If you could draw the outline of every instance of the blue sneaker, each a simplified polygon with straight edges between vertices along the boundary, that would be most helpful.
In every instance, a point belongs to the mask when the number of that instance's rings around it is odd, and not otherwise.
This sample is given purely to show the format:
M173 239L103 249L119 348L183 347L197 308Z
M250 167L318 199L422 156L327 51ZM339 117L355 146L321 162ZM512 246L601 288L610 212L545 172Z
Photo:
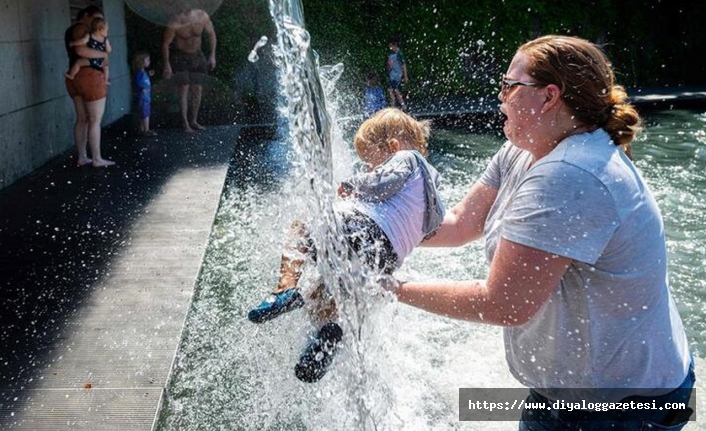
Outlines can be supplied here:
M295 374L298 379L304 382L311 383L316 382L322 378L326 373L335 355L339 349L343 334L342 328L337 323L327 323L309 343L300 357L299 361L295 367Z
M293 288L274 294L270 295L267 299L262 302L255 308L250 311L247 318L254 323L263 323L289 311L302 307L304 304L304 300L297 288Z

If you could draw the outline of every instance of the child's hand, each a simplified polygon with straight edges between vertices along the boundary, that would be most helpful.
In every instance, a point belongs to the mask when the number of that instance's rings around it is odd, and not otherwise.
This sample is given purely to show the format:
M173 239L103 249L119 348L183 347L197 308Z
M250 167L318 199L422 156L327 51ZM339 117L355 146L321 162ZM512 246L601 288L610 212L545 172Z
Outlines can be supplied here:
M394 277L390 275L381 275L376 281L383 291L388 292L396 296L398 290L400 286L400 282Z
M337 189L338 196L344 199L348 198L356 196L355 195L355 191L348 189L341 184L338 185L338 191Z

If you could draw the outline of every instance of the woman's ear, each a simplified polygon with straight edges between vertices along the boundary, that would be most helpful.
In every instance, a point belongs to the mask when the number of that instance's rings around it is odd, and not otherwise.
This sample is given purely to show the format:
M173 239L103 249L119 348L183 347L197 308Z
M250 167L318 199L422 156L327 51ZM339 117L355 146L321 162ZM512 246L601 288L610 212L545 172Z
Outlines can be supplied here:
M541 112L544 113L556 107L561 100L561 90L556 84L550 84L545 87L546 96L542 107Z
M400 150L402 146L401 142L397 139L396 138L392 138L387 141L387 147L391 154L396 152Z

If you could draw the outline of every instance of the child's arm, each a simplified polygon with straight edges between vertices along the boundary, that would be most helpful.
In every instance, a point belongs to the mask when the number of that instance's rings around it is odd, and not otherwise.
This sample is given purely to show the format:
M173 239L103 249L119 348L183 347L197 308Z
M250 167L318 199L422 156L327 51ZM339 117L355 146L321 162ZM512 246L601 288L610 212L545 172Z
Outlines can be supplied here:
M385 200L399 191L404 185L409 177L414 171L418 163L413 153L408 151L399 151L384 163L378 166L370 172L355 175L343 181L339 188L339 195L345 196L354 195L363 201L380 202Z
M111 53L112 52L112 48L108 38L105 39L106 51L107 53Z
M76 40L74 40L70 41L69 45L72 47L75 47L81 45L86 45L88 42L89 38L89 34L86 34L86 35Z
M89 48L86 44L90 35L90 33L87 26L83 25L76 25L72 33L72 41L77 41L85 39L87 41L83 44L73 46L74 51L81 57L88 58L107 58L108 54L105 52Z

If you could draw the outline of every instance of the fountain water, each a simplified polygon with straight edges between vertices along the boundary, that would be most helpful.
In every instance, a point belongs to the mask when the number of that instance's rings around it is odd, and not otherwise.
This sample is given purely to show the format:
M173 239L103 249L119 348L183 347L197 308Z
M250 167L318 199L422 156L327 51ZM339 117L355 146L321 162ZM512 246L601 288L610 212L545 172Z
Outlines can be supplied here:
M519 387L506 369L500 328L449 320L396 304L375 293L356 263L340 258L342 250L331 214L333 183L349 174L355 160L347 141L351 131L337 128L334 86L341 67L321 68L311 50L299 2L272 1L270 8L278 30L276 59L280 69L283 98L281 111L286 117L280 139L262 139L238 150L238 160L222 202L175 368L161 424L163 429L374 430L478 429L497 430L516 429L516 422L459 423L458 418L458 387ZM312 220L313 233L326 248L316 270L328 281L342 279L342 287L333 292L341 304L346 334L344 347L326 378L315 384L305 384L294 378L293 367L311 329L303 311L294 311L265 324L255 326L245 319L248 310L276 284L283 233L294 218ZM685 165L704 165L703 114L697 130L677 152L691 154L692 158L675 158L674 148L665 149L660 140L678 141L684 137L670 135L652 125L635 150L645 160L638 164L668 207L662 209L675 223L670 224L670 253L677 256L677 267L671 268L675 290L697 355L705 353L706 312L702 309L705 274L702 263L706 254L697 225L704 221L704 198L696 184L705 185L704 167L684 173L685 188L670 173ZM446 179L442 194L448 204L458 202L503 140L496 134L470 134L465 131L442 130L433 135L431 161ZM403 279L484 277L487 268L479 243L462 249L422 249L415 251L398 274ZM679 224L680 213L689 223Z

